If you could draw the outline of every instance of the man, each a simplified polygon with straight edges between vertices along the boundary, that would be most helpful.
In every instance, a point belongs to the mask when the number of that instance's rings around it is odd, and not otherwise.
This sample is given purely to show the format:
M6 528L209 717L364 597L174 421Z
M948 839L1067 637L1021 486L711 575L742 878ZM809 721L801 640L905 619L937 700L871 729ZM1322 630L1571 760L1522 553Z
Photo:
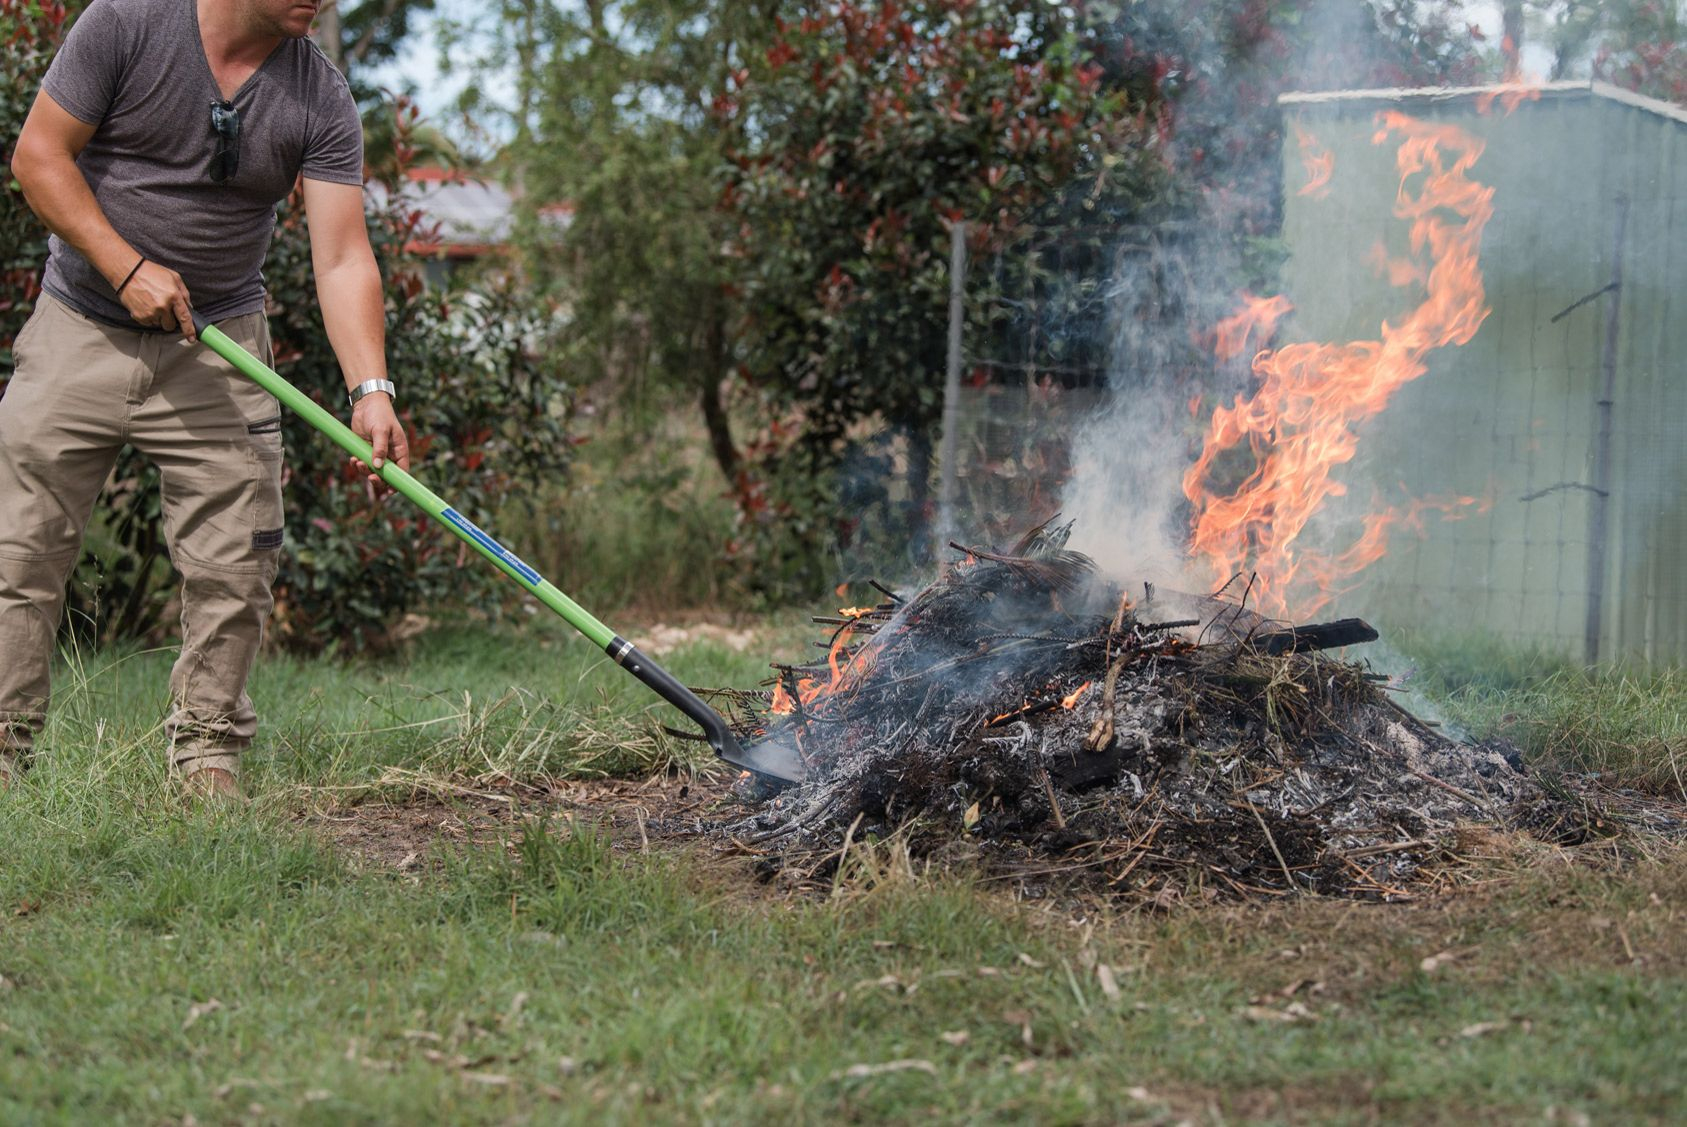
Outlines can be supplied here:
M317 0L92 0L55 56L15 147L11 171L52 236L40 302L14 344L15 372L0 404L0 788L25 769L49 702L49 666L68 575L96 498L125 442L152 458L163 474L163 520L173 562L182 575L182 648L169 680L173 707L165 724L172 768L195 795L239 798L238 758L257 728L246 685L269 611L282 534L280 405L194 340L194 311L260 356L270 355L261 268L274 226L274 209L301 177L319 302L353 402L352 429L371 442L376 470L387 456L408 469L408 451L385 374L383 290L364 224L360 120L343 78L306 37Z

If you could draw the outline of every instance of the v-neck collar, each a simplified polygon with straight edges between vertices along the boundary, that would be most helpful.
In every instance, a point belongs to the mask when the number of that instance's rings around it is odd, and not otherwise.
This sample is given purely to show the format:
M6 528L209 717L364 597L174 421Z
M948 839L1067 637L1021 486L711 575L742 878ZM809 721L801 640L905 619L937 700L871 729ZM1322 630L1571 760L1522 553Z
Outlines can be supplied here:
M288 39L284 36L253 72L228 96L224 97L214 69L210 63L198 15L198 0L185 0L190 7L196 43L199 49L198 54L206 75L220 100L232 104L257 80L287 45Z

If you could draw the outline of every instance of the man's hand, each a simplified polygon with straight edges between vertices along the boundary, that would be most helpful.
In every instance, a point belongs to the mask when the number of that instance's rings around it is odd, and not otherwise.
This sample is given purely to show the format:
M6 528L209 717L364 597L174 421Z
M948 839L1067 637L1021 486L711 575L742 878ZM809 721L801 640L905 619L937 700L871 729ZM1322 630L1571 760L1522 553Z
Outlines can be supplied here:
M189 292L181 276L174 270L148 260L142 262L123 287L119 299L137 324L169 331L179 330L190 340L196 339Z
M391 492L377 472L389 458L407 472L411 464L406 435L394 411L390 397L383 392L371 392L360 399L353 409L351 428L358 436L369 442L372 448L372 466L365 465L361 460L352 459L352 463L368 473L368 488L371 499L381 498Z

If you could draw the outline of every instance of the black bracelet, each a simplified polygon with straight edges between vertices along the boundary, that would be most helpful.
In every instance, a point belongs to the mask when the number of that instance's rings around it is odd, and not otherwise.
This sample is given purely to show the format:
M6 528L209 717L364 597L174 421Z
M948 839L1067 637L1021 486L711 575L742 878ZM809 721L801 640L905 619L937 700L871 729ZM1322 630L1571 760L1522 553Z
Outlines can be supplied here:
M137 273L141 266L145 264L147 260L143 256L128 273L120 284L115 288L115 294L120 295L122 291Z

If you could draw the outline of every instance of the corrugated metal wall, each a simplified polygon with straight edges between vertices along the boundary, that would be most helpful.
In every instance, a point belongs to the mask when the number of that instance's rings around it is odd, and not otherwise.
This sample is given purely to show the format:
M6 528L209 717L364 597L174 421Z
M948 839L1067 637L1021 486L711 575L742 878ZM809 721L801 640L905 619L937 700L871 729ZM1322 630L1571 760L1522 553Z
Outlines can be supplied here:
M1685 125L1672 111L1632 104L1609 89L1553 89L1511 112L1478 113L1476 97L1359 96L1285 99L1284 114L1334 156L1335 172L1323 199L1297 194L1307 181L1294 129L1285 130L1285 292L1297 308L1278 340L1376 340L1382 319L1400 316L1418 302L1422 290L1392 288L1375 270L1376 247L1405 254L1407 223L1391 214L1399 181L1394 162L1398 139L1374 145L1378 109L1398 108L1420 119L1457 125L1487 144L1470 177L1494 188L1494 211L1479 253L1490 315L1470 344L1431 352L1428 372L1399 391L1386 411L1366 425L1358 459L1344 474L1350 496L1323 526L1334 545L1351 538L1354 519L1373 503L1455 494L1480 495L1491 507L1453 522L1427 517L1421 536L1403 532L1339 606L1390 623L1479 630L1582 657L1588 620L1589 543L1607 328L1617 310L1612 456L1600 658L1687 659L1687 444L1687 313L1679 296L1687 276L1687 210L1682 207ZM1585 300L1613 280L1621 228L1621 292Z

